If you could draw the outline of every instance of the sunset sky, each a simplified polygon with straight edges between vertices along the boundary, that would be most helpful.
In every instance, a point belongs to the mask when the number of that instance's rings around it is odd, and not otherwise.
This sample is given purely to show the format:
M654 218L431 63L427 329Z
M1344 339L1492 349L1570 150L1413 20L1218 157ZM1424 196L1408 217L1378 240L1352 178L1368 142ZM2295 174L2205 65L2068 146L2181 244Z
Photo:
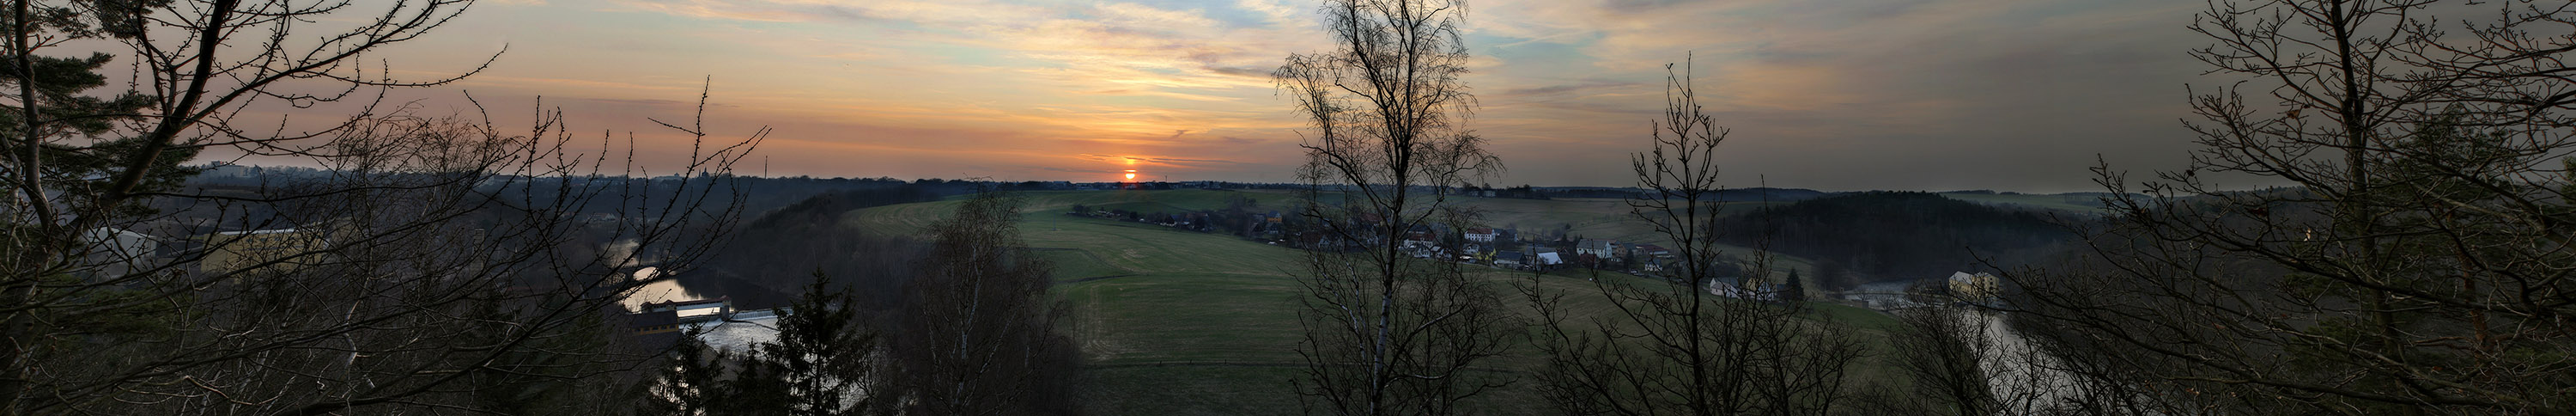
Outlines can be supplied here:
M776 130L758 155L771 175L1113 181L1132 168L1148 179L1286 182L1300 158L1293 108L1266 76L1287 54L1327 48L1315 2L1291 0L1190 1L813 0L486 0L441 31L382 56L406 73L455 72L507 47L491 69L450 88L415 92L434 108L454 108L463 90L505 114L521 113L535 95L572 113L575 129L635 131L648 143L669 143L645 118L686 119L703 79L713 79L708 125L718 136L739 136L766 124ZM1664 65L1694 55L1704 102L1735 134L1724 147L1733 184L1828 189L2080 191L2094 189L2085 170L2099 155L2120 168L2178 169L2190 147L2184 128L2186 84L2217 85L2185 51L2206 42L2185 29L2199 2L2117 1L1472 0L1464 29L1476 71L1465 78L1483 105L1469 122L1510 169L1492 184L1630 186L1627 154L1645 149L1650 119L1660 111Z

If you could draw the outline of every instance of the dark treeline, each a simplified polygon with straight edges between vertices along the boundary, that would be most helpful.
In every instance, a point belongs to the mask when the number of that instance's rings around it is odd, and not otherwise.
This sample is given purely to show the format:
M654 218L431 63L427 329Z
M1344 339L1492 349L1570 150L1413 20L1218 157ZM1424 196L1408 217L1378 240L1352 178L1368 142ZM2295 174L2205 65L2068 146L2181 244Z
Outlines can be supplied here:
M738 200L713 202L737 204L737 211L759 215L733 232L697 227L692 232L728 236L732 240L676 279L695 293L732 297L739 307L756 308L782 307L806 275L819 268L856 289L868 306L891 301L911 258L919 257L920 243L853 233L837 224L841 213L868 207L923 201L990 188L1018 188L1014 184L938 179L763 177L715 175L684 182L673 176L629 178L623 176L536 178L480 187L483 193L508 206L551 206L568 199L587 202L569 205L567 220L583 224L582 233L554 249L574 255L599 255L605 248L627 242L613 238L620 225L640 220L632 211L640 202L676 200L695 192L740 196ZM167 214L145 229L169 235L198 235L222 231L288 229L309 226L266 207L222 207L166 201L155 208ZM195 192L249 196L267 193L289 193L346 173L340 171L286 166L233 166L205 168L185 184ZM472 212L458 221L487 228L504 222L513 210ZM681 248L658 245L626 248L649 263Z
M2014 262L2074 237L2048 217L2035 212L1994 207L1951 199L1932 193L1876 191L1838 194L1755 211L1723 223L1720 238L1733 244L1752 246L1766 237L1773 251L1817 261L1816 279L1828 286L1839 289L1870 282L1942 277L1954 272L1989 268L1980 258Z
M1049 190L1054 186L1047 182L1000 182L969 179L926 178L910 180L887 177L863 178L795 176L767 177L726 174L703 174L698 179L719 179L708 182L718 190L742 196L741 204L747 213L763 214L827 193L905 187L941 196L961 195L986 190L1024 191ZM486 187L485 191L497 195L519 195L518 187L529 188L527 200L510 202L528 204L551 203L556 196L590 194L614 200L664 200L676 196L679 175L667 175L651 177L605 175L596 177L530 178ZM337 170L292 166L218 165L186 168L195 175L187 177L185 184L193 188L247 191L277 187L345 174ZM619 213L608 204L593 204L582 207L589 213Z
M1075 203L1065 214L1116 220L1168 225L1179 230L1230 235L1260 241L1267 241L1280 238L1282 230L1302 223L1305 219L1293 214L1283 213L1279 207L1263 207L1252 196L1227 196L1225 207L1220 209L1186 210L1162 205L1152 206L1111 205L1094 206ZM1151 211L1139 211L1134 209L1156 209Z
M1830 193L1808 189L1759 187L1713 190L1702 197L1712 202L1751 202L1768 201L1781 202L1805 200L1831 195ZM1534 199L1565 198L1597 198L1606 199L1651 198L1648 190L1634 187L1542 187L1531 189L1525 185L1516 189L1532 195L1539 195Z

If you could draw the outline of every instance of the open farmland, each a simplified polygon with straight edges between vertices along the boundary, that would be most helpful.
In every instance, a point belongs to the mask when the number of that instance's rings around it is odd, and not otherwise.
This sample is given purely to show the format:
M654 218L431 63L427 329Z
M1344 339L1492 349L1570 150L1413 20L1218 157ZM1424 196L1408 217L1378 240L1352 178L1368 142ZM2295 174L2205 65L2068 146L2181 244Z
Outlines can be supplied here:
M1150 224L1063 215L1071 205L1164 206L1184 210L1221 208L1231 196L1249 196L1267 207L1285 207L1294 195L1282 192L1189 191L1029 192L1019 228L1023 238L1036 253L1056 265L1057 293L1076 310L1077 322L1071 322L1088 363L1093 411L1102 414L1296 414L1296 399L1286 386L1302 364L1293 349L1302 334L1297 319L1299 288L1292 276L1303 260L1299 251L1224 235L1181 231ZM1627 208L1617 201L1469 200L1495 213L1536 218L1582 214L1593 216L1578 229L1611 230L1636 226L1617 223ZM912 234L956 208L956 200L868 208L845 214L843 219L872 232ZM1606 312L1607 305L1588 295L1591 283L1563 272L1535 278L1544 289L1572 291L1570 307L1579 314ZM1822 304L1824 316L1851 321L1874 332L1890 323L1876 312ZM1528 273L1489 269L1480 276L1518 308L1514 284L1534 281ZM1513 412L1542 410L1536 396L1525 391L1505 391L1498 404ZM1513 356L1490 362L1490 371L1515 372L1538 365L1525 348ZM1602 273L1620 284L1645 282L1623 274Z

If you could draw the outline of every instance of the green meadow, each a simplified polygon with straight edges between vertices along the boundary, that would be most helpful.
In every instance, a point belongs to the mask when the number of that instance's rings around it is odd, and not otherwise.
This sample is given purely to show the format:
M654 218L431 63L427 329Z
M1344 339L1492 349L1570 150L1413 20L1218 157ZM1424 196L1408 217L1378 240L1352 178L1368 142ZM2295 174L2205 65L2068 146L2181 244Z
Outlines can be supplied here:
M1117 206L1149 213L1223 208L1232 197L1251 197L1265 208L1288 211L1295 195L1284 192L1176 190L1140 191L1037 192L1021 194L1026 203L1018 228L1028 247L1055 266L1056 293L1075 309L1076 321L1068 323L1088 361L1087 404L1097 414L1296 414L1301 410L1289 384L1302 362L1293 349L1301 338L1297 315L1300 290L1292 275L1302 266L1300 251L1224 235L1189 232L1148 224L1064 215L1072 205ZM1495 218L1520 220L1525 231L1542 221L1570 224L1583 235L1642 240L1652 231L1627 219L1627 205L1615 200L1513 200L1462 198ZM1608 312L1582 273L1533 274L1470 266L1511 308L1526 308L1514 286L1535 283L1546 290L1572 291L1567 307L1579 314ZM868 208L844 214L843 222L865 232L913 234L955 209L956 200ZM1848 321L1874 339L1893 322L1876 312L1822 303L1815 318ZM1488 413L1527 413L1546 409L1525 381L1494 393ZM1540 365L1526 347L1479 368L1496 376L1520 373ZM1645 279L1605 272L1597 275L1621 284L1645 283ZM1163 210L1143 210L1136 207L1168 207ZM1879 370L1861 369L1865 377Z

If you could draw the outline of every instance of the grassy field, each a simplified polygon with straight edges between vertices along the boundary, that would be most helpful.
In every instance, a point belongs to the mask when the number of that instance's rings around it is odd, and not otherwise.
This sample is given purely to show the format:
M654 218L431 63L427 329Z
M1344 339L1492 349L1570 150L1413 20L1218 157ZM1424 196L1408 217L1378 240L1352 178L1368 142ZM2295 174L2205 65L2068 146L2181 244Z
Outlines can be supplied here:
M1302 362L1293 350L1301 335L1297 318L1299 287L1289 273L1300 268L1300 251L1221 235L1184 232L1154 225L1063 215L1070 205L1164 206L1179 210L1224 208L1230 198L1250 197L1267 207L1287 207L1294 195L1282 192L1190 191L1041 192L1024 194L1027 204L1018 228L1028 245L1057 268L1057 293L1076 309L1077 322L1072 323L1090 368L1086 385L1093 413L1128 415L1189 414L1295 414L1300 410L1288 384ZM1502 218L1566 218L1587 236L1637 235L1640 226L1622 223L1627 207L1616 201L1548 201L1469 198L1470 202ZM868 208L845 214L842 220L871 232L913 234L955 209L956 200ZM1508 300L1519 299L1511 284L1537 282L1545 289L1573 291L1571 308L1579 313L1607 311L1583 278L1565 275L1536 276L1485 268L1479 275ZM1530 413L1544 410L1527 382L1495 394L1483 413ZM1824 304L1824 318L1851 321L1873 332L1890 324L1883 314ZM1522 351L1489 363L1491 372L1510 373L1537 366L1537 359ZM1623 274L1602 274L1605 278L1644 282Z

